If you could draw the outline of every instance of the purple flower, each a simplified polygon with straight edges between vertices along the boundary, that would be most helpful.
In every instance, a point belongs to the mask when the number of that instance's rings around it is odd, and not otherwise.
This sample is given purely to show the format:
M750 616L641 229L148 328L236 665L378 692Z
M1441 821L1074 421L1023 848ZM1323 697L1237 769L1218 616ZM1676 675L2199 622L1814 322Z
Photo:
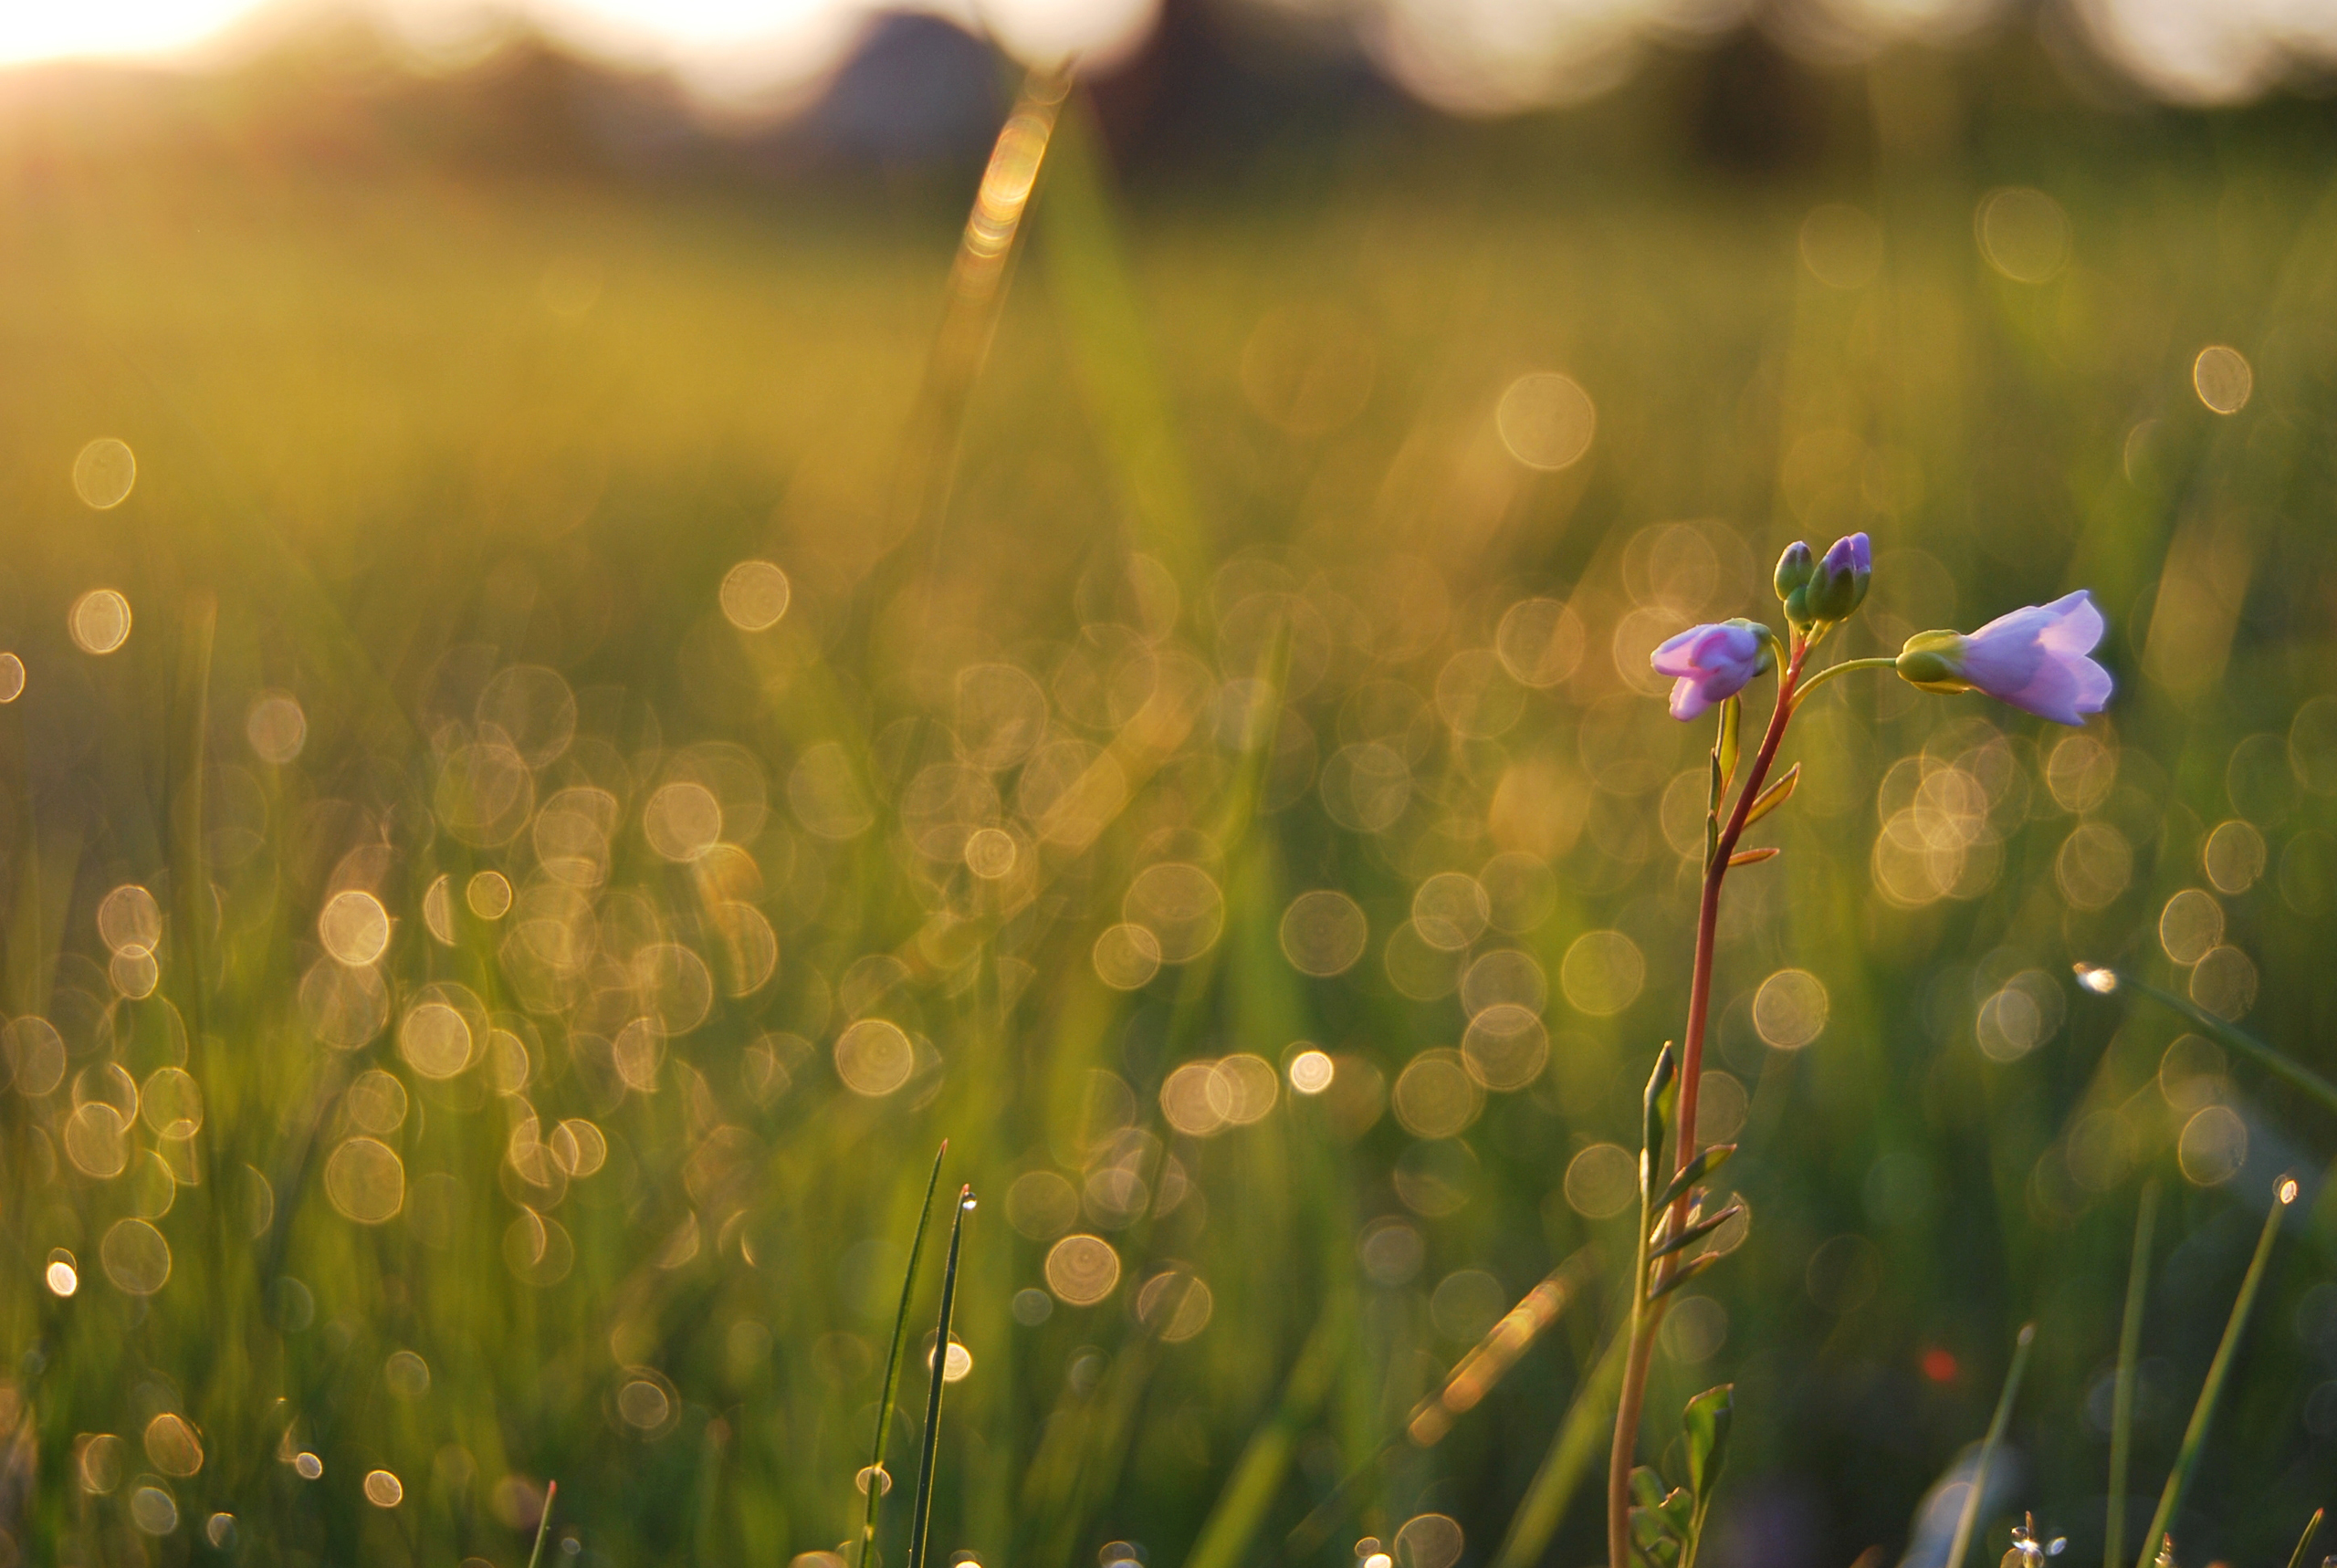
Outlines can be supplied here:
M1651 656L1651 666L1660 674L1677 677L1670 699L1670 713L1677 719L1688 720L1741 691L1757 674L1771 667L1774 657L1765 628L1745 620L1694 626L1664 642Z
M2046 605L2023 608L2004 615L1967 635L1952 632L1926 632L1910 639L1896 662L1901 675L1923 689L1947 692L1977 690L2038 716L2067 725L2082 725L2085 716L2102 711L2113 689L2109 673L2089 656L2104 634L2106 622L2087 591L2080 590Z

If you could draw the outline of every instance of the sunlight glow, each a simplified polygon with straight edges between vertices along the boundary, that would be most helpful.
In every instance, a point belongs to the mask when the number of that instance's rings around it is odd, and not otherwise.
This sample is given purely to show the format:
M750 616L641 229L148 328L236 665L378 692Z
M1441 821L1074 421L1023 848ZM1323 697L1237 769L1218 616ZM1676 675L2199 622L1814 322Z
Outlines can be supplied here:
M355 5L424 53L465 54L515 18L592 53L632 62L665 66L715 96L742 95L816 78L844 57L862 26L884 7L874 0L355 0ZM240 44L245 34L279 36L309 16L353 7L325 0L288 6L257 0L104 0L86 7L10 7L0 18L0 66L67 59L160 59ZM922 8L996 37L1003 48L1034 64L1048 64L1075 53L1092 64L1107 64L1138 45L1152 22L1155 0L939 0Z
M1744 20L1745 0L1378 0L1356 8L1357 41L1386 72L1415 96L1459 114L1497 114L1593 97L1630 77L1650 43L1711 37ZM708 98L766 102L834 68L884 0L305 0L309 11L353 4L377 16L419 52L466 57L515 17L589 53L671 69ZM2303 67L2337 58L2337 13L2286 0L2078 0L2081 26L2102 54L2160 96L2189 102L2228 102L2255 96ZM12 6L0 20L0 66L65 59L164 59L236 45L260 30L278 36L303 15L302 0L102 0L84 7ZM920 8L994 37L1008 52L1041 67L1076 54L1089 68L1106 68L1136 48L1149 30L1159 0L927 0ZM1817 0L1782 28L1785 46L1822 63L1850 64L1898 41L1953 42L1984 25L2002 8L1996 0ZM1316 13L1320 0L1255 0L1264 7Z

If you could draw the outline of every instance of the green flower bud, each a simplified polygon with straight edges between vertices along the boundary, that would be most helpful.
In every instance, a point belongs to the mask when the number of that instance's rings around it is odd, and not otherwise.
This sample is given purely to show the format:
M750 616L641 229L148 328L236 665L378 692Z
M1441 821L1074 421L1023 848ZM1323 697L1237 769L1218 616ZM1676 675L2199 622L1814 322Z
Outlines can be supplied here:
M1864 598L1871 577L1871 556L1868 537L1862 532L1839 538L1818 562L1801 595L1803 612L1808 620L1822 624L1840 623L1856 612Z
M1896 661L1896 669L1901 677L1922 690L1948 695L1958 694L1975 689L1964 676L1965 635L1951 630L1923 632L1908 639Z
M1781 554L1775 571L1774 583L1777 597L1789 605L1795 593L1809 582L1815 571L1816 559L1808 542L1797 540Z

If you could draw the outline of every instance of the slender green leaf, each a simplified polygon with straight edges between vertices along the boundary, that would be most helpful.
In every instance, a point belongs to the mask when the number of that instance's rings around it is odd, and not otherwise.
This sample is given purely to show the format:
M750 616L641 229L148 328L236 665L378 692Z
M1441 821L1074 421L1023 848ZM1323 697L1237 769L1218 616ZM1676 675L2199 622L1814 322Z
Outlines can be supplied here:
M1699 1395L1690 1400L1682 1412L1689 1487L1698 1497L1710 1496L1723 1463L1733 1418L1733 1385L1724 1385Z
M1628 1343L1622 1334L1613 1336L1579 1386L1492 1561L1489 1568L1533 1568L1540 1563L1585 1475L1606 1447L1627 1359Z
M859 1568L873 1568L873 1554L881 1500L888 1483L884 1466L886 1440L896 1392L915 1281L948 1143L945 1138L938 1149L920 1205L919 1217L907 1261L876 1413L876 1427L871 1462L865 1476L867 1499L858 1559Z
M1643 1095L1643 1143L1640 1167L1640 1186L1643 1201L1651 1200L1654 1190L1654 1173L1664 1148L1670 1119L1677 1069L1675 1044L1667 1041L1657 1058Z
M2307 1523L2290 1559L2289 1568L2306 1568L2307 1555L2323 1520L2325 1510L2317 1509Z
M1351 1327L1348 1314L1335 1304L1326 1309L1303 1348L1273 1416L1252 1434L1186 1560L1185 1568L1232 1568L1248 1558L1250 1546L1285 1478L1298 1437L1315 1416L1330 1388Z
M1755 823L1785 803L1797 788L1801 773L1801 766L1797 761L1783 775L1766 787L1755 800L1747 814L1746 826Z
M2257 1065L2310 1094L2327 1110L2337 1113L2337 1086L2255 1036L2184 998L2107 967L2080 963L2074 966L2082 988L2098 995L2134 995L2143 997L2178 1014Z
M1734 777L1741 756L1742 701L1740 696L1732 695L1723 704L1714 756L1719 765L1721 796L1724 796Z
M1699 1552L1710 1508L1724 1460L1733 1418L1733 1385L1723 1385L1691 1398L1683 1411L1682 1423L1689 1490L1694 1502L1681 1561L1682 1568L1692 1568Z
M1669 1185L1654 1201L1653 1207L1667 1207L1694 1186L1711 1175L1736 1151L1737 1145L1733 1144L1720 1144L1707 1146L1677 1173Z
M1666 1236L1652 1245L1650 1251L1651 1260L1672 1255L1704 1238L1744 1213L1742 1203L1732 1202L1716 1214L1691 1224L1676 1235Z
M1993 1459L2003 1440L2035 1337L2034 1322L2020 1329L2007 1377L1975 1467L1944 1568L1962 1568L1978 1519Z
M948 1349L965 1216L976 1206L972 1187L969 1185L961 1188L946 1252L936 1335L929 1371L929 1385L906 1568L923 1568L927 1560L928 1531Z
M1719 1263L1728 1254L1706 1252L1672 1270L1666 1278L1653 1283L1648 1291L1648 1301L1655 1301L1672 1293Z
M2127 1496L2134 1407L2135 1376L2152 1243L2160 1189L2156 1180L2144 1184L2139 1207L2121 1334L2113 1397L2108 1504L2105 1536L2105 1568L2121 1568L2125 1544Z
M528 1563L528 1568L538 1568L552 1512L553 1504L557 1494L557 1480L549 1480L547 1484L544 1500L533 1545Z
M2270 1259L2279 1223L2297 1196L2298 1183L2286 1176L2279 1181L2254 1253L2185 1432L2173 1469L2168 1476L2143 1545L2138 1568L2149 1568L2179 1511L2205 1447L2206 1438Z

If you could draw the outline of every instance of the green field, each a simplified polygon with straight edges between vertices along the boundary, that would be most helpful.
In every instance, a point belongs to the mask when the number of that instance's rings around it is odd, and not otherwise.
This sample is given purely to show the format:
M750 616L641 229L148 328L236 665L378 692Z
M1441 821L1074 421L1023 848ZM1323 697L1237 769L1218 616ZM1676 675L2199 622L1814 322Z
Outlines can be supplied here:
M1648 95L1553 123L1304 147L1237 177L1122 184L1074 100L989 316L946 301L970 177L864 191L466 175L259 156L204 165L22 152L0 174L0 639L26 674L0 716L0 1229L11 1448L0 1520L26 1563L522 1563L546 1479L561 1486L547 1562L779 1563L854 1538L886 1344L928 1165L973 1187L955 1332L972 1361L942 1415L932 1549L998 1568L1320 1566L1405 1534L1399 1568L1577 1566L1602 1553L1595 1462L1554 1534L1504 1541L1617 1313L1640 1082L1684 1007L1708 735L1669 720L1646 652L1691 621L1775 613L1767 567L1787 541L1870 530L1877 576L1846 654L2091 587L2109 615L2117 700L2082 732L1856 677L1816 698L1787 745L1806 779L1724 908L1705 1132L1735 1138L1750 1233L1669 1320L1648 1409L1651 1458L1692 1392L1734 1381L1737 1428L1708 1561L1723 1568L1897 1559L1924 1491L1986 1427L2019 1324L2039 1333L1975 1557L1995 1562L2021 1508L2087 1563L2101 1553L2112 1369L2140 1191L2164 1189L2143 1322L2128 1552L2134 1551L2280 1174L2305 1181L2176 1535L2180 1562L2284 1560L2337 1448L2337 1213L2320 1198L2331 1115L2179 1022L2074 987L2083 959L2182 991L2322 1069L2337 922L2337 230L2319 121L2285 110L2199 120L1972 99L1961 131L1901 125L1885 72L1871 151L1758 178L1689 167L1633 142ZM1382 1446L1512 1302L1573 1258L1565 1314L1441 1443ZM938 1270L926 1264L888 1468L914 1474ZM879 1550L901 1561L911 1487L890 1493Z

